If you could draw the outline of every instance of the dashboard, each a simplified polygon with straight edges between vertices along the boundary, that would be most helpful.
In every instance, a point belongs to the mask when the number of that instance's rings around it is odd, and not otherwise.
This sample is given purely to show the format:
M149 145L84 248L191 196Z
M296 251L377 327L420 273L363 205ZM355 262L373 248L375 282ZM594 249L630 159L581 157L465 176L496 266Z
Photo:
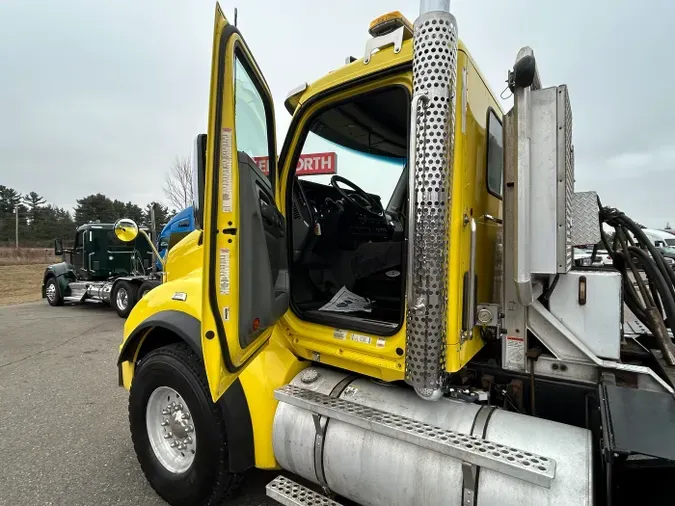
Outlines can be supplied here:
M307 235L318 235L319 239L312 240L316 246L336 247L343 249L352 249L364 242L372 241L377 242L396 240L402 240L403 227L392 215L376 216L361 209L344 198L333 186L321 184L310 181L295 179L292 207L294 250L302 249L307 240ZM355 192L346 189L347 194L352 198L365 204L370 204ZM373 194L366 194L374 201L380 203L380 197Z

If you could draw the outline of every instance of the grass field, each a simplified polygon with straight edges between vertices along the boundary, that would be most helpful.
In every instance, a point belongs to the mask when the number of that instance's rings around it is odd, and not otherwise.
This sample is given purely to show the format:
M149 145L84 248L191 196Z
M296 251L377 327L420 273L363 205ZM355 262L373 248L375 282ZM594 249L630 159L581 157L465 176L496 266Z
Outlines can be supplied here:
M40 264L20 265L0 265L0 306L14 304L36 301L41 299L41 287L43 274L47 263Z
M51 248L22 248L16 249L12 247L0 247L0 266L13 265L51 264L61 261L59 257L55 257Z

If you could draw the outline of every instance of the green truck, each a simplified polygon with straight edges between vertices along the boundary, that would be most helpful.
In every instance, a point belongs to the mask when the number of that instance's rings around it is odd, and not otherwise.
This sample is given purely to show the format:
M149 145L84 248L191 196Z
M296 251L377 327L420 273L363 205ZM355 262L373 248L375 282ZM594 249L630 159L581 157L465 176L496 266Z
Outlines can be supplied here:
M119 220L117 223L88 223L77 228L72 249L64 249L62 240L56 238L54 251L56 256L61 256L63 261L46 267L42 285L42 296L52 306L59 306L65 303L84 303L89 302L110 304L120 317L126 318L138 300L154 287L161 283L161 275L155 267L155 260L158 256L150 238L145 232L129 243L121 241L116 234L120 226Z

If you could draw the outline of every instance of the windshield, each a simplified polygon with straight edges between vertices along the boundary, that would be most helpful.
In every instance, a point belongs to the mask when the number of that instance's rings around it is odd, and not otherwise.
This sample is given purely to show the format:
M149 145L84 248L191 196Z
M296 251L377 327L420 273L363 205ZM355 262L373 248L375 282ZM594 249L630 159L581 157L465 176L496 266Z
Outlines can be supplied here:
M675 237L673 238L664 239L665 244L669 246L675 246Z
M330 184L330 180L333 174L337 174L354 182L367 193L379 195L384 206L388 203L405 163L405 158L396 158L370 154L354 150L325 139L310 131L306 139L298 165L296 174L301 178L311 180L323 184ZM315 168L319 169L313 175L312 172ZM327 173L321 174L323 167Z
M125 248L129 247L129 245L120 240L116 235L113 230L106 230L105 233L105 239L103 238L103 234L94 232L93 236L96 247L101 247L102 249L111 248Z

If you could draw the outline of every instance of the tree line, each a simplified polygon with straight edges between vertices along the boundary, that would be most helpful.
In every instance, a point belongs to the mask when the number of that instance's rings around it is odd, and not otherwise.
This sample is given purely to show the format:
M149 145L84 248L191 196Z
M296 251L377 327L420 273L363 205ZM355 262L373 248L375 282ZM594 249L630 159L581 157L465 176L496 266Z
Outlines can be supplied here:
M140 225L150 227L150 209L155 204L155 215L158 231L162 228L177 211L172 210L160 203L152 202L143 207L131 202L124 202L116 199L112 199L101 193L89 195L77 200L77 204L72 212L49 203L44 197L35 192L23 194L12 188L0 184L0 246L14 246L16 235L16 211L18 211L18 223L19 245L23 247L50 247L54 238L61 238L68 242L72 240L76 228L80 225L91 222L111 223L122 217L131 218Z

